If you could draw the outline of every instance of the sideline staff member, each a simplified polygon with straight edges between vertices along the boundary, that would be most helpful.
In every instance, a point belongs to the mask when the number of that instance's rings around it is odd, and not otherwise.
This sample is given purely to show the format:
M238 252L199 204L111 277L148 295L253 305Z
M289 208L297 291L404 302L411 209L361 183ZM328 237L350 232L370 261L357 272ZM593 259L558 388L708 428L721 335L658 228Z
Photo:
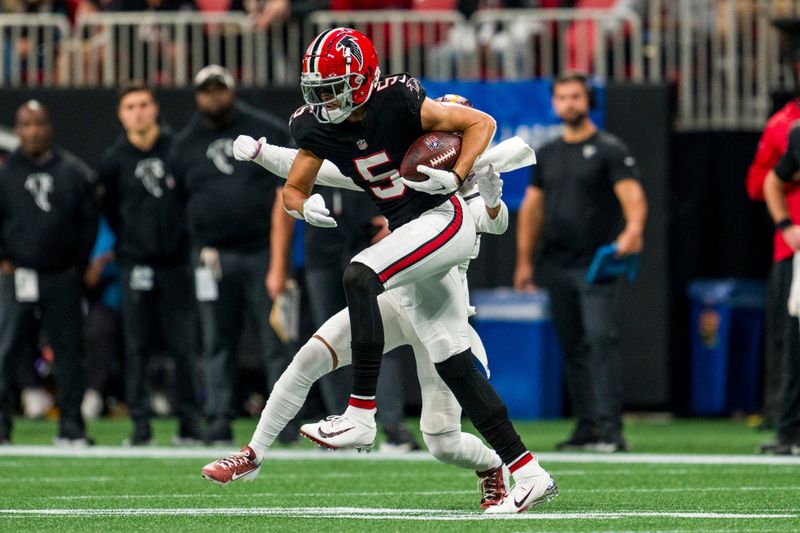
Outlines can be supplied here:
M186 196L186 213L193 258L197 265L195 282L202 328L204 369L207 389L206 410L208 421L206 440L213 443L232 443L231 421L237 346L242 320L247 316L258 338L270 390L290 362L289 350L278 338L268 323L272 302L285 288L289 247L292 237L294 220L284 210L278 178L247 162L236 161L233 156L233 141L239 135L266 136L273 144L286 145L290 142L288 127L277 118L235 101L234 80L230 72L218 65L210 65L197 72L195 80L197 112L175 141L171 158L173 173Z
M179 426L175 444L190 444L201 439L198 423L199 403L196 384L196 321L193 282L190 267L182 196L166 165L173 138L158 125L159 108L152 90L143 85L131 85L121 91L117 110L119 119L125 131L105 153L99 169L102 208L118 237L116 249L120 264L123 290L122 315L126 356L125 374L126 396L134 428L129 444L146 445L152 442L149 401L147 385L149 357L156 351L159 330L175 366L175 396Z
M86 436L80 410L85 384L82 347L81 279L95 241L98 219L91 182L93 178L91 170L74 155L52 146L52 124L44 106L32 99L17 110L15 132L20 140L20 147L12 153L0 171L0 443L10 441L11 415L8 399L15 349L23 332L28 332L36 310L40 313L42 326L54 351L58 383L59 431L55 445L84 446L92 443Z
M542 247L536 266L536 282L549 290L555 328L565 359L565 373L573 411L578 420L572 437L558 445L559 449L610 451L627 450L622 433L622 362L614 310L618 283L587 284L584 277L598 248L611 242L616 242L619 256L637 253L642 249L647 205L635 162L625 145L613 135L599 131L589 117L592 95L588 79L580 73L564 73L554 81L552 103L564 127L562 135L538 150L536 166L519 212L517 235L517 261L514 283L517 290L535 290L532 256L541 235Z

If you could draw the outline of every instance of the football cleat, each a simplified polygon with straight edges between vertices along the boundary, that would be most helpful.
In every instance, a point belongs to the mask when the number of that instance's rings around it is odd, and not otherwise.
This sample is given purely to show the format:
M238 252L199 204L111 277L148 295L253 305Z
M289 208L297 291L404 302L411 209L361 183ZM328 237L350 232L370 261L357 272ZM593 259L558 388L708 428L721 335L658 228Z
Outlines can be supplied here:
M558 495L558 488L555 479L546 473L538 475L524 478L517 482L503 499L501 502L486 509L485 514L507 514L520 513L528 510L540 504L545 503L550 501Z
M301 435L318 444L331 449L354 448L360 452L364 451L369 452L374 445L376 434L376 428L354 418L343 415L334 415L316 423L304 424L300 430Z
M482 494L482 498L480 504L481 508L486 509L492 506L499 504L507 494L506 488L509 484L509 469L503 464L496 468L481 472L477 470L478 480L478 487Z
M241 451L208 464L202 470L202 476L207 480L222 486L230 482L238 480L247 481L252 481L257 477L260 471L260 463L256 463L256 453L248 446L244 446Z

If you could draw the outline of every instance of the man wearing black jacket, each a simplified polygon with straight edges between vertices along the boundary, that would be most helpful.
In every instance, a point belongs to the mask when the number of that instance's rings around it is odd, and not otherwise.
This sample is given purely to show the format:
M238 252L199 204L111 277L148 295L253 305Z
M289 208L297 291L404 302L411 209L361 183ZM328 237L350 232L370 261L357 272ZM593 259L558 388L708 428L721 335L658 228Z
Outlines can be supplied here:
M158 105L151 89L141 85L132 85L122 90L118 106L118 116L125 131L106 152L99 167L102 208L118 237L116 251L121 267L123 293L122 316L126 355L125 376L127 401L134 428L129 443L135 445L149 444L152 440L147 385L147 361L155 348L159 329L175 366L176 403L179 426L176 444L187 444L199 440L198 417L199 404L195 382L196 328L192 281L184 219L184 199L167 167L167 161L173 137L158 125Z
M97 227L97 214L92 191L92 174L90 169L73 155L52 146L52 126L46 109L37 101L28 101L17 110L15 129L21 144L9 157L0 171L0 442L9 442L12 423L8 397L15 352L22 333L28 331L37 310L41 318L41 324L54 351L59 386L58 403L61 412L57 445L82 446L89 444L80 411L85 379L81 343L81 279L94 243Z
M274 143L289 143L288 129L281 121L245 105L235 102L233 77L226 69L212 64L198 72L195 81L198 111L176 140L171 159L173 174L186 195L186 215L196 268L195 272L196 296L199 301L203 343L204 370L207 389L206 410L208 421L206 440L216 443L232 443L231 427L234 372L236 368L235 355L243 318L247 317L258 337L270 390L290 361L289 351L278 339L268 322L272 302L285 288L288 252L294 221L284 212L278 179L257 166L233 158L233 141L239 134L266 135Z

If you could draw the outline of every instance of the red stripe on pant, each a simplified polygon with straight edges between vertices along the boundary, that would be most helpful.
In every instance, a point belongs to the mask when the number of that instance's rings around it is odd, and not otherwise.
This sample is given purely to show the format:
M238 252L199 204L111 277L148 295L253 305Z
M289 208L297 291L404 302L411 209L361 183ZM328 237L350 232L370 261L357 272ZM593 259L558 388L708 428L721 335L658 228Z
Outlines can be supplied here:
M454 207L454 215L452 220L442 232L413 251L392 264L378 274L380 281L384 283L393 276L417 263L451 240L461 228L463 221L463 214L461 204L455 196L451 196L450 201Z

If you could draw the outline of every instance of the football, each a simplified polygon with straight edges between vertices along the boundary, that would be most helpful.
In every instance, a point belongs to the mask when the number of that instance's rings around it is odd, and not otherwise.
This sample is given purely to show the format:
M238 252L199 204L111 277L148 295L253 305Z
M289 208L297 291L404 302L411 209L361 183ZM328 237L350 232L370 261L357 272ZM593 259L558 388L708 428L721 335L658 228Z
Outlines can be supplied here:
M461 136L455 133L443 132L428 132L416 140L409 148L405 154L400 166L400 175L410 181L425 181L429 177L416 171L418 165L422 165L437 169L446 170L452 169L460 154L461 144Z

